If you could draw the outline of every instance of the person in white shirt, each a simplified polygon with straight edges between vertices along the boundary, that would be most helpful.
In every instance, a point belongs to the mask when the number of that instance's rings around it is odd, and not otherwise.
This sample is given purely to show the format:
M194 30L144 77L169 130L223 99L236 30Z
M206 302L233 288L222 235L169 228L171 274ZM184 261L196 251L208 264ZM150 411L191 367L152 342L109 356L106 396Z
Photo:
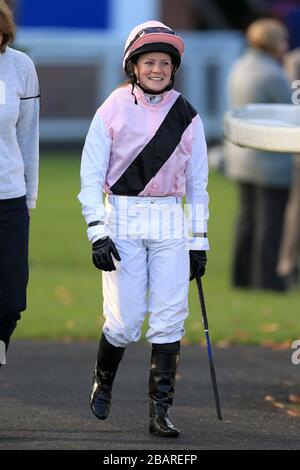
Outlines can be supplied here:
M28 244L30 215L29 210L35 207L37 196L39 151L38 153L39 127L39 86L35 68L30 58L25 54L9 47L14 38L15 25L12 13L4 1L0 0L0 364L6 364L6 354L11 335L15 329L22 312L26 309L26 291L28 279Z

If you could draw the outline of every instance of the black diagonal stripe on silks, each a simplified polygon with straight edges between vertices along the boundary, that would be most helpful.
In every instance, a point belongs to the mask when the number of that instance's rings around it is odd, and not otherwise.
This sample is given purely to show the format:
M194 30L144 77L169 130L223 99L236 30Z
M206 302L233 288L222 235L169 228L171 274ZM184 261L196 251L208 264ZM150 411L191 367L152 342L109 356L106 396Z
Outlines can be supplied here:
M120 195L136 196L142 191L170 157L180 142L184 132L198 112L188 103L182 95L179 96L171 108L160 126L153 137L124 172L121 176L110 188L113 194Z

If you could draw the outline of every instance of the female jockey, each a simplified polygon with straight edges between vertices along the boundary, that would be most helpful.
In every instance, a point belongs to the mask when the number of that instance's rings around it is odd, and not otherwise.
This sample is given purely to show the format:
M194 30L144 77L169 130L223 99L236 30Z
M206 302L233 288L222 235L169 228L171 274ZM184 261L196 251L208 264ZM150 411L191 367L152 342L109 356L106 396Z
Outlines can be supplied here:
M206 233L208 214L208 195L206 191L208 172L206 145L202 122L197 112L181 94L173 89L174 79L184 52L184 40L159 21L149 21L134 28L127 39L124 50L123 69L129 80L114 91L98 109L91 124L83 150L81 166L81 191L79 197L88 227L88 236L92 244L92 256L94 265L103 272L103 310L105 321L99 346L90 403L93 412L100 419L106 419L110 410L112 386L119 364L128 345L139 340L144 319L149 313L149 327L146 337L152 345L149 385L150 409L150 432L160 436L177 437L180 431L169 421L168 410L173 401L176 370L179 358L180 342L184 334L184 321L188 315L188 281L204 274L208 244ZM191 234L187 235L182 203L183 195L190 210ZM107 193L104 206L102 192Z

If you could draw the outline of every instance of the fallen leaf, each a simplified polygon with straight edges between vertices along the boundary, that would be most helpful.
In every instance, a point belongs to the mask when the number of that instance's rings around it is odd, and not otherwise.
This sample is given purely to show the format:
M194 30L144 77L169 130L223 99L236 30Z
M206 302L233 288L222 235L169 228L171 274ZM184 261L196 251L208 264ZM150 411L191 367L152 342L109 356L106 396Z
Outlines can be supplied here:
M296 394L291 393L291 395L290 393L288 399L290 403L295 403L300 404L300 396Z
M270 339L271 340L264 340L259 344L263 347L268 348L273 348L275 343L274 341Z
M265 316L270 316L272 313L272 309L271 309L267 307L266 307L262 309L262 315Z
M279 327L279 324L277 323L267 323L269 324L264 324L260 326L261 331L270 333L278 331Z
M72 337L66 335L62 337L62 342L67 343L72 343L73 341Z
M187 345L191 343L190 342L187 338L188 337L183 337L181 341L182 346L183 345Z
M234 336L235 339L240 340L247 340L249 337L249 333L248 333L244 331L237 331Z
M201 326L200 322L196 322L191 325L191 329L195 331L200 331L198 332L202 331L202 324Z
M283 351L291 349L292 342L291 340L287 340L280 343L274 343L273 347L271 348L275 351Z
M300 409L291 409L287 411L287 413L289 416L296 417L300 417Z
M272 405L274 408L284 409L285 407L285 405L283 403L275 401L274 402L273 400Z
M221 348L225 348L223 349L230 347L231 344L230 341L226 340L221 340L217 342L217 347Z
M57 286L54 291L54 294L57 299L65 306L69 306L73 304L74 302L74 300L70 292L66 287L62 286Z
M65 323L65 327L70 330L74 329L76 324L75 323L73 320L67 320Z
M264 398L264 400L269 402L273 402L275 401L275 397L274 397L270 395L266 395Z
M287 415L288 415L292 417L300 417L300 396L296 394L291 393L288 397L288 401L283 403L276 400L273 396L269 395L265 395L264 400L265 400L271 403L272 407L279 409L284 409ZM293 405L289 404L293 402Z

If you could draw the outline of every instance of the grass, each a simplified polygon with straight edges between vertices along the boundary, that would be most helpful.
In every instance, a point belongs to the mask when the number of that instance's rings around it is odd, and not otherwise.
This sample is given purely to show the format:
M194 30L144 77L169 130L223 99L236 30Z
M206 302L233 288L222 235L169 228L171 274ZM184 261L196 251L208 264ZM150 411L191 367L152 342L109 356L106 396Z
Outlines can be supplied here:
M98 339L102 320L101 274L91 264L90 245L86 236L86 226L81 214L81 207L76 197L79 191L79 178L80 152L71 154L44 154L41 159L39 199L37 209L32 211L30 249L30 281L28 291L28 306L15 336L21 338L80 339ZM236 290L230 287L230 265L234 223L237 207L236 187L217 173L211 173L209 191L211 200L210 213L209 237L211 249L208 255L207 272L203 280L212 341L225 344L232 343L271 344L275 342L285 342L289 344L300 336L299 290L286 294L276 294L257 291ZM190 288L190 315L186 323L186 342L198 342L203 337L201 315L195 284Z

